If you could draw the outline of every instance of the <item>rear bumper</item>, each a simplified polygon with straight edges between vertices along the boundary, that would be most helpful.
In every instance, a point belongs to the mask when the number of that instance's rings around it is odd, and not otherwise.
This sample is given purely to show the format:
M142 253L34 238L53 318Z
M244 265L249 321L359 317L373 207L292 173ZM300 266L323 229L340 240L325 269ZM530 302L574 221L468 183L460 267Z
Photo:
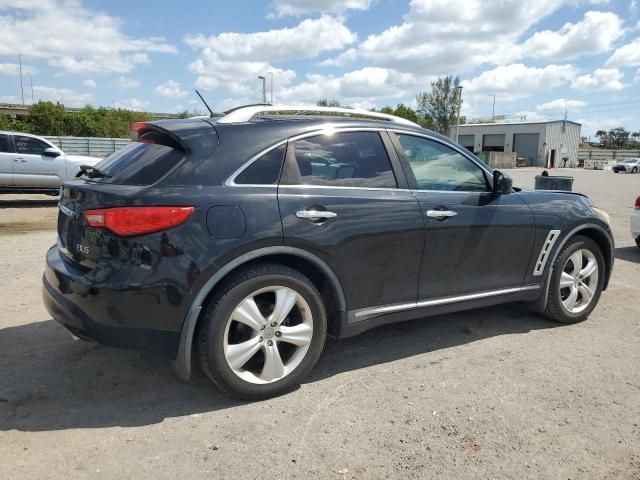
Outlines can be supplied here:
M129 316L122 309L122 305L129 302L122 302L130 292L120 289L109 290L103 287L97 288L86 279L82 272L67 264L60 255L58 248L54 246L48 251L45 272L43 276L43 301L46 309L53 318L77 336L108 346L146 351L172 359L176 357L180 336L180 331L145 328L136 328L135 323L135 315Z
M640 210L634 210L634 211L631 216L630 223L630 228L631 234L634 239L636 239L640 238Z

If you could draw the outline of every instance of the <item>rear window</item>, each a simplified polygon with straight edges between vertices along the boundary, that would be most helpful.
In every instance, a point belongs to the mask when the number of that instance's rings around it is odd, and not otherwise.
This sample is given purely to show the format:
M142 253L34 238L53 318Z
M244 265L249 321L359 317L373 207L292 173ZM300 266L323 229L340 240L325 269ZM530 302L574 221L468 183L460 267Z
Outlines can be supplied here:
M149 185L156 182L173 168L184 156L184 152L180 149L165 145L150 143L133 142L126 147L113 153L95 166L107 176L92 179L99 182L108 183L134 185Z

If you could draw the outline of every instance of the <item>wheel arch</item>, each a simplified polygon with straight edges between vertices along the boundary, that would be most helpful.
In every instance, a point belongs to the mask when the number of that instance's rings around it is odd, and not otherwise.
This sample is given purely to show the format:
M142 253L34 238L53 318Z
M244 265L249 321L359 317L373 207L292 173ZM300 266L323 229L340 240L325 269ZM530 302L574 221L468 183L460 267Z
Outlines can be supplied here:
M539 302L536 306L536 310L543 312L546 308L546 306L550 284L552 266L568 241L577 235L581 235L589 238L596 242L600 248L603 254L605 262L605 277L603 287L603 292L607 288L613 267L614 257L614 247L613 240L605 228L595 223L586 223L578 226L569 231L558 245L550 258L548 263L549 267L545 274L542 292Z
M175 374L183 380L188 380L191 375L194 338L200 315L215 287L239 269L257 263L271 262L286 265L299 271L309 278L319 291L328 306L327 310L328 332L337 336L340 329L340 323L346 309L346 299L341 284L332 269L321 259L315 255L305 250L293 247L283 246L273 246L258 249L247 253L236 258L219 269L205 284L197 294L191 305L183 323L177 355L172 363Z

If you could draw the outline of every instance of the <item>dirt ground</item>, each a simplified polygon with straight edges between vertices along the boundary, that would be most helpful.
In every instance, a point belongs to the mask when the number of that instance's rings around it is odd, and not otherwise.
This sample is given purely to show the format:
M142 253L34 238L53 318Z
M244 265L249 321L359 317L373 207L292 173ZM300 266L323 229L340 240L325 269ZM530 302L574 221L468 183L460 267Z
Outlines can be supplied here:
M587 193L610 214L617 244L614 275L595 312L583 324L560 326L515 306L496 307L383 327L341 342L330 341L317 367L300 389L283 397L256 403L238 402L223 396L200 375L187 384L176 381L166 361L149 355L115 350L75 340L48 315L40 302L40 285L45 251L55 240L56 200L45 196L0 196L0 479L81 478L269 478L606 479L640 479L640 251L630 238L628 224L634 200L640 193L640 176L574 170L561 172L575 176L574 190ZM518 186L533 187L534 169L511 171Z

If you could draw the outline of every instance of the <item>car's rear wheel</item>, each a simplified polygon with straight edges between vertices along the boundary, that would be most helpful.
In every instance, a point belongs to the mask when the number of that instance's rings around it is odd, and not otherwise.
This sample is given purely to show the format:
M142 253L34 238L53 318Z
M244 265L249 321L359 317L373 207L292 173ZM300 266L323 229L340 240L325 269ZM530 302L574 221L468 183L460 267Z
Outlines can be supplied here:
M640 237L639 237L635 239L636 246L637 245L640 249Z
M237 397L252 400L267 398L284 393L296 387L318 360L326 338L326 316L321 295L310 280L297 271L278 264L264 264L251 267L233 275L206 309L202 327L198 335L199 358L202 369L209 378L223 390Z
M638 172L638 168L637 167L633 167L632 169L632 173L635 174Z
M604 258L600 248L591 238L580 236L575 236L569 240L554 262L552 269L547 302L546 315L553 320L565 323L574 323L582 321L593 311L600 297L604 283Z

